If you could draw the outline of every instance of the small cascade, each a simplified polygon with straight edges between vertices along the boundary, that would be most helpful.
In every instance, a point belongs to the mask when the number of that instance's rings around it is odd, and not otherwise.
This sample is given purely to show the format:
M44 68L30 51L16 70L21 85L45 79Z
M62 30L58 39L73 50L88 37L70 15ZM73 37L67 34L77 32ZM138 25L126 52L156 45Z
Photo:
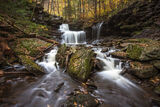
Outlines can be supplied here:
M62 33L63 31L62 39L62 43L71 44L86 44L86 33L83 31L70 31L69 28L68 24L62 24L61 26L60 24L60 29L59 29Z
M44 57L44 58L42 62L38 62L37 60L37 62L40 66L44 67L48 73L53 72L57 70L58 64L57 64L55 56L56 56L58 48L57 50L57 47L56 47L48 53L46 54L47 58Z
M104 63L103 71L98 73L98 76L99 74L102 78L107 79L110 81L115 83L120 86L125 88L130 87L135 87L139 88L138 87L127 79L120 75L120 74L122 71L122 63L119 59L113 58L110 56L108 58L107 54L108 55L112 52L114 52L114 50L111 50L106 53L103 53L101 52L102 48L97 48L99 49L94 49L94 50L97 55L97 57L95 57Z
M101 28L103 24L103 22L99 23L95 24L97 25L92 26L92 39L96 39L99 40L101 31Z

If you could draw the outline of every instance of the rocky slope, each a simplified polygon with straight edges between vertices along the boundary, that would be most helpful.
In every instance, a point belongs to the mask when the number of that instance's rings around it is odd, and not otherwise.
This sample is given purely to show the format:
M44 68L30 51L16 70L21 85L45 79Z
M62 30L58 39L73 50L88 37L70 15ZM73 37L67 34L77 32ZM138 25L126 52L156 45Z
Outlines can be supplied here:
M50 15L47 13L43 12L43 7L39 4L32 3L32 4L24 0L20 1L14 1L10 0L6 1L0 1L0 66L1 72L0 76L6 73L2 69L6 66L13 66L18 63L23 65L27 68L25 69L35 75L43 74L44 70L35 63L36 59L43 56L45 51L50 47L51 47L59 42L54 41L53 38L54 35L56 37L61 35L57 30L62 21L62 19L55 16Z
M103 37L112 36L130 37L139 38L149 38L159 40L160 38L160 1L158 0L153 0L147 1L149 0L146 0L142 1L138 1L134 3L127 8L124 9L112 17L106 22L103 25L102 29L102 33Z

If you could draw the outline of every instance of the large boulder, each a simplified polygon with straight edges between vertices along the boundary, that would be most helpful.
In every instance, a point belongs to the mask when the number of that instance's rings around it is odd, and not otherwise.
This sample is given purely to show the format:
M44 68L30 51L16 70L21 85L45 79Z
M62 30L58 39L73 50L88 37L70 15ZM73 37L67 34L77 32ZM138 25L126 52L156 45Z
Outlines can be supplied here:
M130 62L131 69L130 67L130 69L131 73L141 79L149 78L154 76L158 73L157 68L156 70L152 64L148 64L139 62Z
M67 70L69 74L70 75L75 78L77 78L77 79L82 81L86 81L89 76L91 73L92 68L93 66L93 62L92 60L94 56L94 52L90 49L86 48L81 48L80 50L76 50L76 52L72 55L68 65L68 69Z
M91 73L91 69L92 71L94 61L92 60L94 56L94 52L90 49L82 46L76 47L75 46L71 47L67 46L65 44L60 46L56 56L56 60L57 60L60 66L60 67L65 68L66 68L67 71L70 76L77 79L81 81L86 81Z

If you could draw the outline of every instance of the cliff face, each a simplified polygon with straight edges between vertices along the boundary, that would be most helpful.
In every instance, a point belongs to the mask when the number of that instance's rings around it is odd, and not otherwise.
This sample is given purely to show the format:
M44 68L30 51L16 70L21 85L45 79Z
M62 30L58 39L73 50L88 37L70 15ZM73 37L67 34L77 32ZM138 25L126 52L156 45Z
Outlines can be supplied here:
M102 28L102 36L106 37L107 36L114 36L131 37L137 37L135 38L144 37L154 39L160 39L160 0L151 0L150 2L148 1L135 2L127 8L124 9L117 14L112 17L106 22L104 24Z

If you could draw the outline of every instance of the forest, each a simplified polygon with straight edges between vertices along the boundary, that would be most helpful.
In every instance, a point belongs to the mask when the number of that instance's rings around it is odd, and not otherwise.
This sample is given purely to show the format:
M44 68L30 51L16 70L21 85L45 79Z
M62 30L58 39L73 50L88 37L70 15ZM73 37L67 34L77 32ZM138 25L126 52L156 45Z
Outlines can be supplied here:
M160 105L160 0L0 0L0 107L159 107Z
M134 0L38 0L35 2L42 4L43 8L44 6L44 11L46 11L51 14L65 18L67 20L75 20L88 19L88 20L93 18L96 19L96 18L101 19L103 17L107 18L124 8L128 6L130 4L136 1ZM33 0L29 1L32 2L32 1Z

